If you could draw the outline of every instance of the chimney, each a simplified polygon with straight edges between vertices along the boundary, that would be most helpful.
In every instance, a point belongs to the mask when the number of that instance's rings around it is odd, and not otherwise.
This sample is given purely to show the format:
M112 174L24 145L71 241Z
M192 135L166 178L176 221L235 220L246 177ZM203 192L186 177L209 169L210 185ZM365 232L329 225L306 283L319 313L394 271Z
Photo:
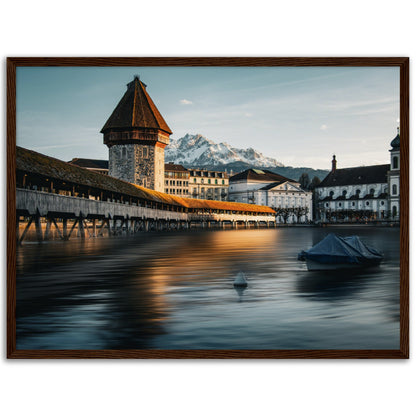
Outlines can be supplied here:
M333 174L336 170L337 160L336 162L336 157L337 156L333 155L332 164L332 171L331 171Z

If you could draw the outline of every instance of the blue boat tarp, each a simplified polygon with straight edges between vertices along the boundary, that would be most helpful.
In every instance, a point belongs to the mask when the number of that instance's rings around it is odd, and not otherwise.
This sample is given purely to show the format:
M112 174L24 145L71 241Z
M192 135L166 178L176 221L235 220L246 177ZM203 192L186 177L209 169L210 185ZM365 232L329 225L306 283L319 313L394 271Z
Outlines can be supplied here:
M373 248L371 248L366 245L356 236L341 237L331 233L310 249L299 253L298 258L300 260L304 260L309 259L320 263L335 264L339 263L356 264L366 264L374 262L378 262L383 258L382 254Z

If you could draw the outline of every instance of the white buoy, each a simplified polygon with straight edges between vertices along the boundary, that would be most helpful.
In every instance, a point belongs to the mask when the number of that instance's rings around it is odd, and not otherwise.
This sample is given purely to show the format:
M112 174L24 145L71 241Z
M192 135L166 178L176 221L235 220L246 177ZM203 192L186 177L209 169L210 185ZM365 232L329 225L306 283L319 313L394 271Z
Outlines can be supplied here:
M237 287L247 287L247 281L243 272L239 272L237 276L234 281L233 285Z

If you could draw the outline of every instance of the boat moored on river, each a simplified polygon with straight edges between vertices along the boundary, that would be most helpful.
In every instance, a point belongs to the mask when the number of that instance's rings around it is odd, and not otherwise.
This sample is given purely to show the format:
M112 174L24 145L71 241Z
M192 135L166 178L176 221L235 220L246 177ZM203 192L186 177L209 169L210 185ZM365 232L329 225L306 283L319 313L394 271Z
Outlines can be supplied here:
M375 266L379 265L383 258L382 254L374 248L368 246L357 236L352 236L342 237L331 233L318 243L308 250L302 251L298 254L298 260L305 261L309 271L322 270L331 270L358 269Z

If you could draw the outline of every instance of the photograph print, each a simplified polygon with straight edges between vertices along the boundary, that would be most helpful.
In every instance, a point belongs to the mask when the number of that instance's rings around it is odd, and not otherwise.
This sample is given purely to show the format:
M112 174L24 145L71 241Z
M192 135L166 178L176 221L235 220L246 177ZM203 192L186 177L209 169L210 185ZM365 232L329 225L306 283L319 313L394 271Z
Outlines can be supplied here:
M216 58L164 59L111 60L42 58L8 58L8 358L408 358L408 58L361 59L363 61L265 58Z

